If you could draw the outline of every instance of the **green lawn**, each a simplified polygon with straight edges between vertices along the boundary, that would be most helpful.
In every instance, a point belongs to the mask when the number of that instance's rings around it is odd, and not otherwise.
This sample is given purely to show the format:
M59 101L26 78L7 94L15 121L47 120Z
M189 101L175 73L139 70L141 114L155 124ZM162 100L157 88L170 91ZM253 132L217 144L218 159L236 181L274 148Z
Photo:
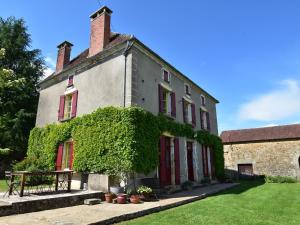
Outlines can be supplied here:
M182 206L143 217L122 223L123 224L162 224L171 225L175 224L183 225L187 224L226 225L251 225L255 224L266 225L300 225L300 183L294 184L266 184L256 181L244 182L239 186L211 197L192 203Z

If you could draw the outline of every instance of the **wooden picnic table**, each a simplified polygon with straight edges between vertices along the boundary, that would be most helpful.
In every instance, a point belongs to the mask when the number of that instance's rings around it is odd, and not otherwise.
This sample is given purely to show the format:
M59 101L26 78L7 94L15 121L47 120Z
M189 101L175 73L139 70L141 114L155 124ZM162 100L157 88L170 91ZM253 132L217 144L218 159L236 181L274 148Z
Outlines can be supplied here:
M54 175L55 177L55 191L58 191L59 175L67 175L68 178L67 183L68 181L67 191L70 192L71 190L71 182L73 170L60 170L62 171L57 171L39 172L34 172L22 171L18 171L12 172L10 182L13 183L15 178L15 177L19 176L21 177L20 190L19 196L22 197L24 193L24 189L27 175L28 176L45 176ZM9 195L11 195L13 191L13 186L10 186L9 193Z

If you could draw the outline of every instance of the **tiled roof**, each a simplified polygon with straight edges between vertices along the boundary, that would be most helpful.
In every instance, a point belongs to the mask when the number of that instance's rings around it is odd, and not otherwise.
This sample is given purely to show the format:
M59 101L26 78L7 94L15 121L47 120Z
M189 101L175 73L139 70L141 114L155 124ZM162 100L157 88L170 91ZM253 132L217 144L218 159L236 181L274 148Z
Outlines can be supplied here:
M225 143L234 143L251 142L262 141L277 140L296 139L300 139L300 124L295 124L291 125L287 125L270 127L258 128L247 129L237 130L223 131L221 134L221 138L224 144Z

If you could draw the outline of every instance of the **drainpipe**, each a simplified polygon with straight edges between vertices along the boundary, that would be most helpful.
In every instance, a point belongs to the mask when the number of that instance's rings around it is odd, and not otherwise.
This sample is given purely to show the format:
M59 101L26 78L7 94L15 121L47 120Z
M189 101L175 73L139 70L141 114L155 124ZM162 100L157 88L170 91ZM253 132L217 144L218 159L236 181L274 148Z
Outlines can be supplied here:
M124 55L124 75L123 92L123 96L124 94L123 101L123 106L126 107L126 85L127 73L126 69L127 71L127 56L129 52L129 51L132 46L134 42L132 41L133 35L132 35L130 39L130 40L127 41L127 43L126 47L123 52L122 54Z

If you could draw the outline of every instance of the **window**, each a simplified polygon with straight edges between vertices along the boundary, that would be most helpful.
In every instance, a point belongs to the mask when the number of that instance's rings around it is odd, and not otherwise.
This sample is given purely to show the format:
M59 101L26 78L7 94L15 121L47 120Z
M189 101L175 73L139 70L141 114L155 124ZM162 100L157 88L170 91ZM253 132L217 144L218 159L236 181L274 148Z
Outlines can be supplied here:
M72 169L73 167L73 142L69 141L68 142L62 143L59 145L57 153L56 166L56 170L65 170Z
M72 74L70 77L69 75L68 82L68 87L73 85L74 76Z
M71 144L72 146L71 142L66 142L64 145L63 155L62 162L62 167L63 171L65 169L70 169L70 162Z
M192 123L192 111L191 107L192 108L190 103L186 101L183 102L184 106L183 105L184 113L184 117L185 115L184 121L187 123Z
M299 168L300 170L300 157L299 155L298 162Z
M169 115L173 117L176 117L176 102L175 93L169 90L168 90L161 85L159 85L159 112L162 113Z
M188 84L184 84L185 92L185 94L190 96L191 94L190 86Z
M201 95L200 98L201 96L201 105L204 106L206 105L206 101L205 96Z
M71 93L69 92L68 94L60 96L60 100L58 114L58 120L61 121L67 120L72 118L76 117L77 111L77 106L78 92L76 89L75 91Z
M183 98L182 100L183 106L183 119L185 123L188 123L193 125L194 128L196 125L195 107L195 104L191 103Z
M200 110L201 126L202 129L207 130L209 131L210 129L210 122L209 113L201 109Z
M167 70L163 69L162 72L163 70L163 80L168 83L170 83L170 74Z
M64 112L64 119L67 119L71 118L72 106L72 94L67 95L65 97Z

